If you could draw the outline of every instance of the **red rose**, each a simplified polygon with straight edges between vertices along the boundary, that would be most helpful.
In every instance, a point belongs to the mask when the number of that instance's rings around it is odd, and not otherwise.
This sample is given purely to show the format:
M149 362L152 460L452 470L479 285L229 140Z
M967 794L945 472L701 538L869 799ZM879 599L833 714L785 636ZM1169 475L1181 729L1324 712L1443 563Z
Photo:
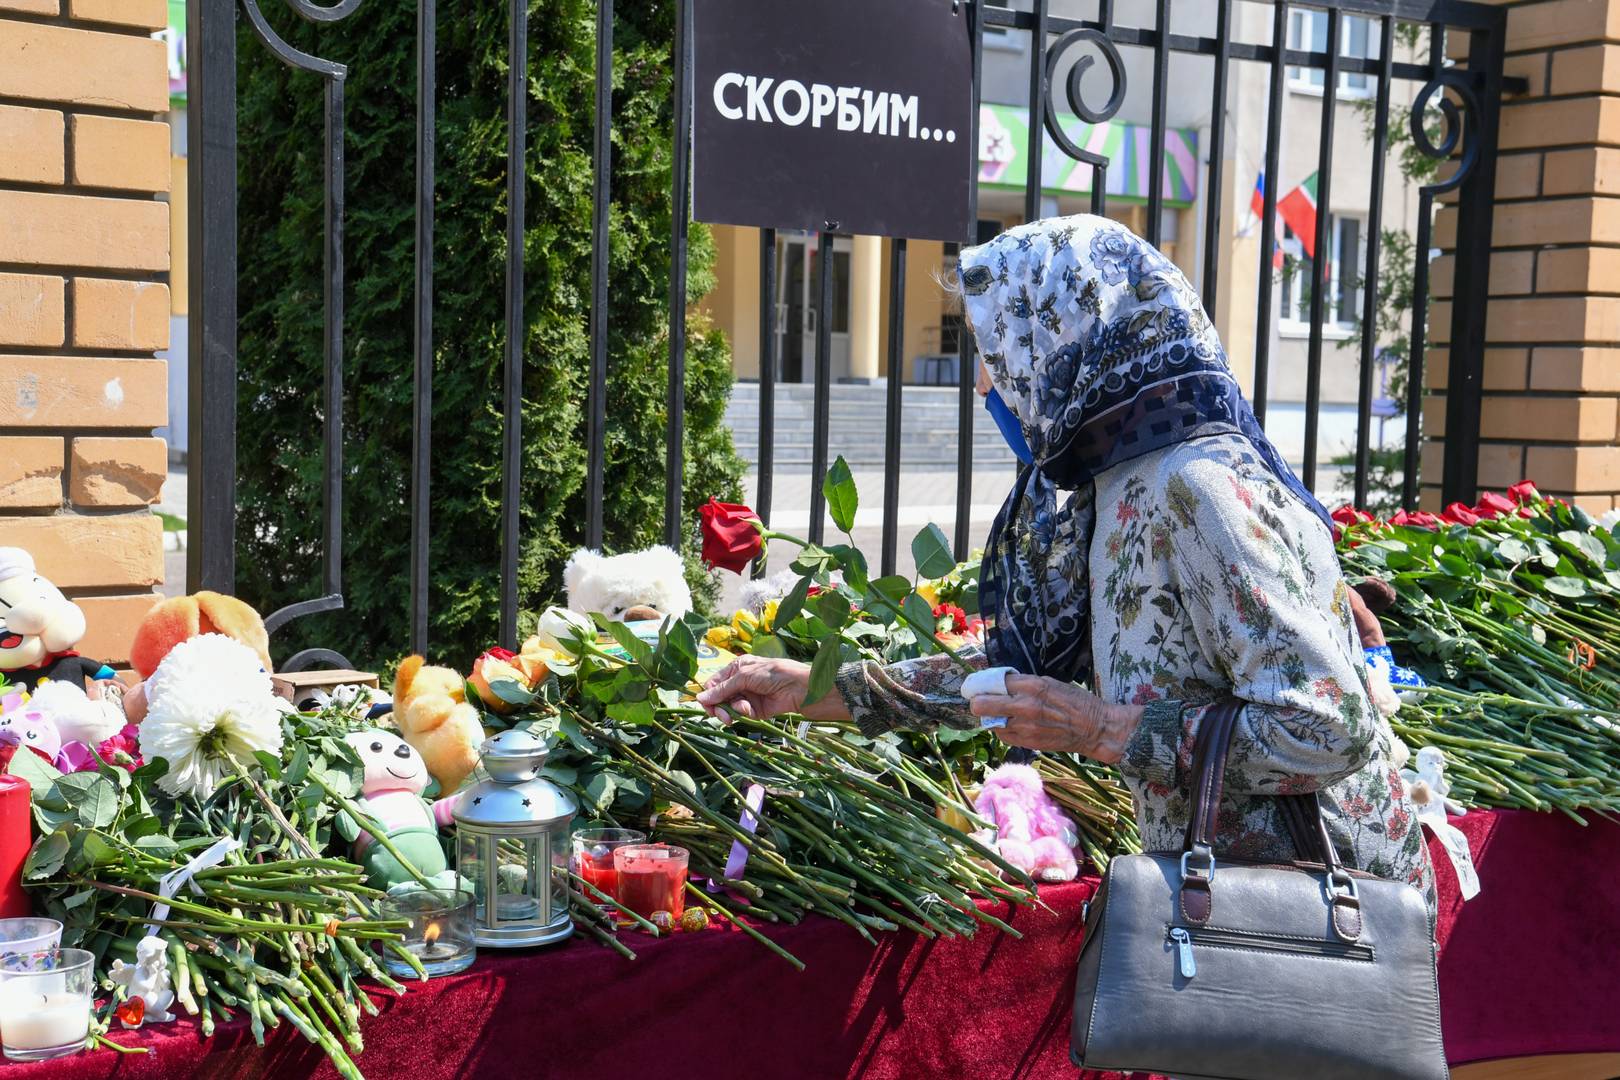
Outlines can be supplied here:
M1506 489L1508 496L1519 503L1538 502L1542 499L1533 481L1524 480Z
M1433 514L1426 511L1418 511L1412 514L1401 509L1389 520L1392 525L1429 529L1438 528L1445 523Z
M1461 502L1454 502L1445 508L1440 517L1447 523L1468 526L1478 525L1482 518Z
M1371 523L1374 519L1369 513L1354 508L1347 504L1334 511L1331 515L1333 521L1345 526Z
M707 564L740 574L763 550L763 538L757 526L758 515L746 505L723 503L711 498L708 503L699 508L700 528L702 539L702 558Z
M1501 515L1514 512L1516 508L1516 504L1508 498L1493 492L1484 493L1474 508L1474 512L1484 519L1491 519Z

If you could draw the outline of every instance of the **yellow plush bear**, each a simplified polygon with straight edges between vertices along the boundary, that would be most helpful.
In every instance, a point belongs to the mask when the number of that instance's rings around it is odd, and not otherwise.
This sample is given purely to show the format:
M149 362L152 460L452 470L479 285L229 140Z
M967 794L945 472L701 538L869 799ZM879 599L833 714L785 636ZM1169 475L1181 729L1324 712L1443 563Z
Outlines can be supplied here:
M426 665L423 657L414 654L402 661L397 669L393 686L394 719L406 742L418 752L445 795L455 792L477 765L480 747L485 737L476 709L465 701L465 684L461 675L448 668Z

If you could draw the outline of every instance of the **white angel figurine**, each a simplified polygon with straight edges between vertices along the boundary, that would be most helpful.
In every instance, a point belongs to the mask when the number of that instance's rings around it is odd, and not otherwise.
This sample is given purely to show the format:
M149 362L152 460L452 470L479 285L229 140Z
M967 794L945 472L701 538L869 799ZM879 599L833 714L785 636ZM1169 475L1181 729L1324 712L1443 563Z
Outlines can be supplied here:
M1420 823L1427 826L1440 841L1455 869L1461 894L1464 900L1470 899L1480 891L1480 884L1466 835L1447 820L1447 813L1457 816L1465 814L1465 807L1446 797L1452 787L1444 774L1445 760L1443 751L1437 747L1426 746L1417 750L1415 756L1416 770L1402 768L1400 772Z
M137 961L134 965L125 964L122 960L115 960L109 976L113 982L126 988L126 999L141 998L144 1006L144 1015L138 1023L121 1022L125 1028L136 1028L147 1022L168 1022L176 1018L169 1010L176 998L172 989L164 940L155 936L148 936L141 939L136 948Z

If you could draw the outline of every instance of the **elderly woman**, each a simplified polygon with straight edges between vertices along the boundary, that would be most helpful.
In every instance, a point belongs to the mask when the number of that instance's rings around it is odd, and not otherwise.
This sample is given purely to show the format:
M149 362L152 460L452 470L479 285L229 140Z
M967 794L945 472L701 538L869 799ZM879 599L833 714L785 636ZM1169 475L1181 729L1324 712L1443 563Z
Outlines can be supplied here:
M1025 224L962 254L960 283L965 311L983 357L980 388L1011 407L1030 456L991 531L980 579L988 662L1022 671L1006 678L1006 694L961 699L962 670L937 655L886 666L868 660L843 667L832 693L805 709L808 666L781 659L743 657L713 678L698 699L714 712L726 707L756 715L801 711L813 718L853 718L867 733L900 727L977 727L979 717L1007 717L997 736L1018 747L1078 753L1119 767L1134 796L1145 849L1177 850L1187 825L1192 746L1207 708L1230 695L1243 703L1225 778L1217 855L1287 860L1294 850L1272 795L1317 792L1328 831L1344 864L1415 885L1433 898L1426 848L1394 761L1396 738L1370 702L1366 671L1327 516L1266 438L1232 376L1214 329L1184 275L1156 249L1108 218L1079 216Z

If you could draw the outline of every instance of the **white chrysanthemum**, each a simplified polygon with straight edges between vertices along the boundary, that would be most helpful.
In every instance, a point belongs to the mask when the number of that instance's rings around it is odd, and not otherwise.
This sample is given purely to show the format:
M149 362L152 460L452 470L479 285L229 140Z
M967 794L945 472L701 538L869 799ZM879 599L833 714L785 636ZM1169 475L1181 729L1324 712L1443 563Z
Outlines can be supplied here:
M1612 530L1618 522L1620 524L1620 507L1606 512L1598 519L1598 524L1603 528L1607 530Z
M282 743L281 712L269 678L253 650L222 634L204 634L180 643L167 654L147 683L148 714L138 730L141 754L148 761L161 757L168 762L168 773L157 784L172 795L193 794L206 799L226 775L235 770L230 760L249 762L256 751L279 752Z

